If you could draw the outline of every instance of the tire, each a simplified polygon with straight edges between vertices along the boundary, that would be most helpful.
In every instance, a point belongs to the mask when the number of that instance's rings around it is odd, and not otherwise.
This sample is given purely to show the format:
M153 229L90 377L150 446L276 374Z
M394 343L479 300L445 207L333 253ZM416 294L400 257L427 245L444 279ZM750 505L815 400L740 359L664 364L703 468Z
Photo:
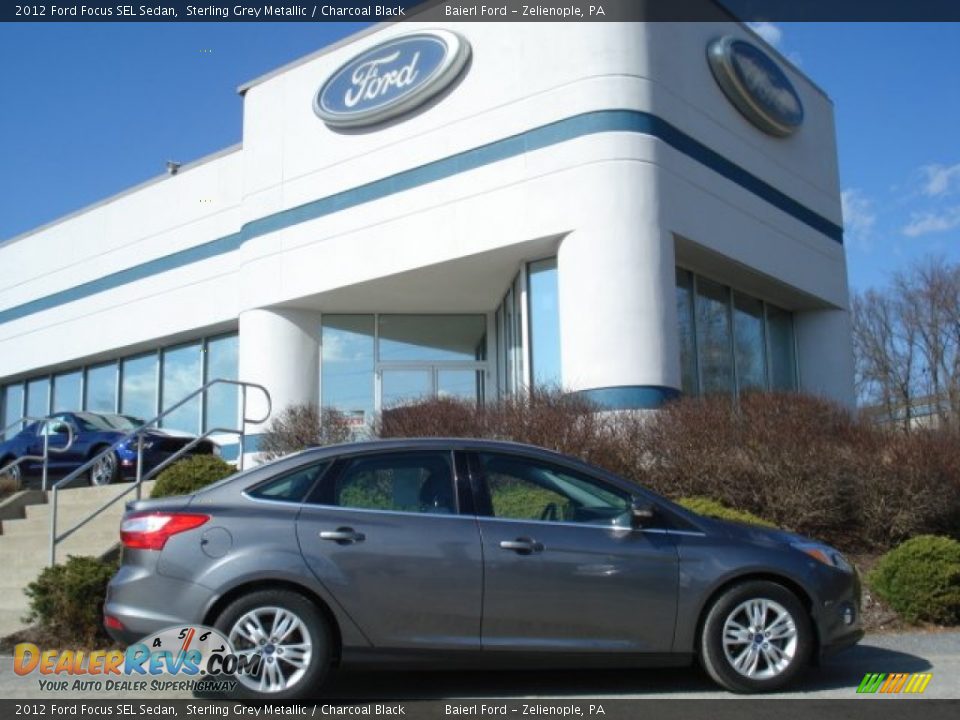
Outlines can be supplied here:
M4 475L10 478L15 487L14 491L20 491L23 487L23 475L21 466L18 464L10 468ZM0 461L0 468L4 467L16 459L12 457L7 457Z
M806 610L795 594L783 586L769 581L746 581L729 588L710 607L705 619L700 640L700 658L705 671L720 685L735 693L755 693L776 690L795 680L807 668L814 646L812 623ZM764 621L756 623L761 616Z
M109 485L119 480L120 476L119 460L116 453L111 452L99 460L95 465L91 467L87 473L87 480L89 485L96 487ZM106 449L106 445L93 449L91 457L95 457Z
M237 681L233 694L236 698L275 701L293 700L314 696L326 678L332 659L332 634L325 618L315 604L300 594L286 590L261 590L245 595L231 603L216 620L215 627L225 634L239 654L259 646L264 648L261 658L260 669L256 675L236 675L232 678ZM284 622L291 616L301 624L287 629L286 642L271 644L269 640L278 638L272 635L278 612L283 614ZM251 640L260 633L241 629L250 626L251 616L256 616L262 629L266 631L265 643L256 643ZM302 645L307 645L306 658L300 657L301 665L291 664L292 650L296 646L298 655L304 654ZM273 689L264 684L269 682L277 683Z

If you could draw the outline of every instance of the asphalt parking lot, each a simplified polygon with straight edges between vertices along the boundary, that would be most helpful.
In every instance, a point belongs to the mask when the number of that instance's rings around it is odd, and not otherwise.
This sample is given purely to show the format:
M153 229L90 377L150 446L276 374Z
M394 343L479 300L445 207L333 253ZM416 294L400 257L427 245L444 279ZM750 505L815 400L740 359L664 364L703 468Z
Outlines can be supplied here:
M739 697L718 689L698 667L677 669L596 671L482 672L338 672L326 689L324 697L334 700L370 701L385 700L493 698L724 699ZM829 659L820 667L811 669L790 692L763 696L799 699L850 699L856 697L855 691L865 673L930 672L934 676L922 697L960 699L960 632L869 635L859 645ZM59 698L63 695L40 690L36 674L21 678L13 672L12 657L0 657L0 697L24 699ZM190 699L190 694L70 692L69 699L145 698L160 699Z

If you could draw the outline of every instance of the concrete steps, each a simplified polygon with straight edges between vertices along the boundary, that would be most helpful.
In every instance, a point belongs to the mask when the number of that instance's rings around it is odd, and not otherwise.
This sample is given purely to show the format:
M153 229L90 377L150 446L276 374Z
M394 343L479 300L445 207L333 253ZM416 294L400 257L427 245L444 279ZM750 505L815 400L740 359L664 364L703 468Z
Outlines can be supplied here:
M25 518L0 520L0 556L3 560L3 571L0 577L0 637L24 628L22 618L28 611L28 599L23 591L38 575L48 562L50 537L51 493L36 496L37 504L27 505L24 509ZM135 499L135 492L131 491L57 545L57 560L62 563L70 555L103 556L119 542L119 525L127 502ZM128 487L122 483L105 487L89 488L85 487L63 490L58 493L57 529L60 534L87 517L104 503L119 495ZM143 484L142 497L149 498L153 482Z

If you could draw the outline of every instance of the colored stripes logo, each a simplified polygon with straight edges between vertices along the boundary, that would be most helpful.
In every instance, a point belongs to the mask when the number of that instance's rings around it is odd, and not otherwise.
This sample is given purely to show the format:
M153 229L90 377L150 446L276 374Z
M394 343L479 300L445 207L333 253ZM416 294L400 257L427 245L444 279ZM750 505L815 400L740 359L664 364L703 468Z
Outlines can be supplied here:
M932 673L867 673L862 680L856 692L864 694L874 694L878 693L887 694L920 694L924 692L932 678Z

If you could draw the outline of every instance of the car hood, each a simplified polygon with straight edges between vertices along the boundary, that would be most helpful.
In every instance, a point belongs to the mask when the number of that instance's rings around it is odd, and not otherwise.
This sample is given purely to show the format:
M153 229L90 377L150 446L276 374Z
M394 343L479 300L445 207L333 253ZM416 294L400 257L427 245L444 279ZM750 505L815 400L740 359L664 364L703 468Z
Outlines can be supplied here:
M197 436L176 430L151 428L143 432L144 439L160 439L164 438L191 439ZM110 434L115 435L118 439L129 434L123 431L100 431L104 434ZM135 442L135 438L131 438L129 442Z
M746 523L710 518L703 518L716 533L738 541L764 546L783 546L799 542L813 542L810 538L791 532L777 528L773 528Z

